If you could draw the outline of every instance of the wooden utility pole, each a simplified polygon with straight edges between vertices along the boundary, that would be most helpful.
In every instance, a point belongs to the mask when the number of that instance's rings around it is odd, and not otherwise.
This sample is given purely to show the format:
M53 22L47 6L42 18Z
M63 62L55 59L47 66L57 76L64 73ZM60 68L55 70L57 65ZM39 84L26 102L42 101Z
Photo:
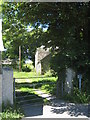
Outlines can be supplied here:
M21 46L19 46L19 72L21 72Z
M0 53L0 74L2 74L2 61L1 50Z
M2 15L0 13L0 74L2 74L2 51L4 51L3 43L2 38ZM1 5L0 3L0 10L2 10Z

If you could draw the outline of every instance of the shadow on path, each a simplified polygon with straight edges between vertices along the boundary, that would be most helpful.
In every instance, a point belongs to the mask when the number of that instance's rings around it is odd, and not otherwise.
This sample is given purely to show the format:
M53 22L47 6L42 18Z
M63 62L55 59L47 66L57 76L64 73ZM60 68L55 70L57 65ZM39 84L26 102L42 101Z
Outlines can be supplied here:
M25 116L25 117L29 117L41 115L43 114L43 98L34 93L25 92L17 91L16 94L17 99L16 97L16 103L19 105L23 112Z
M51 112L54 113L58 114L62 114L66 112L67 112L68 115L75 117L81 116L85 116L88 117L88 105L82 104L78 104L70 103L60 102L60 100L54 100L52 101L52 105Z
M20 105L23 111L24 111L25 117L42 117L40 118L44 117L46 118L50 117L54 118L52 117L59 117L57 118L64 117L76 117L76 118L80 117L84 118L82 117L88 117L88 105L86 104L81 104L67 103L62 100L54 98L55 99L51 99L52 97L47 94L47 95L41 91L40 91L36 89L35 88L35 92L37 91L38 95L37 95L33 93L23 92L19 93L21 92L17 92L18 96L20 97L20 94L23 98L22 99L20 98L20 100L22 100L21 104L22 103L21 105ZM50 104L45 106L43 104L43 99L45 98L49 97L50 97ZM23 102L24 98L23 94L24 95L25 94L29 94L30 96L27 100L30 100L27 102L28 101L24 102L26 101ZM26 100L26 97L25 99Z
M23 111L24 111L25 117L29 117L36 116L43 115L43 105L39 104L41 105L37 104L38 105L32 105L28 104L29 105L23 105L21 106Z

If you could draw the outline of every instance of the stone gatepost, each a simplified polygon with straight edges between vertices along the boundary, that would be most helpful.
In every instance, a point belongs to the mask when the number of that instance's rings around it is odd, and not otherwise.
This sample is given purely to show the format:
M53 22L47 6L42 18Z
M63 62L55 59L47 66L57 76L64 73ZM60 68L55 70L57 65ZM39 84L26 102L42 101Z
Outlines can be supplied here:
M74 77L75 79L75 73L73 69L69 68L67 69L66 70L66 74L65 87L65 92L67 93L71 93L71 91L73 88L73 82L72 84Z
M13 104L13 73L12 69L4 68L2 71L2 57L1 52L5 50L3 46L2 35L2 17L0 14L0 113L2 110L2 103L4 102L6 105L8 101L10 104Z
M2 81L2 100L6 106L9 102L9 104L13 105L13 70L11 68L5 67L7 68L3 68Z
M5 50L4 49L2 39L2 22L1 13L0 15L0 113L2 110L2 60L1 51ZM0 9L1 11L1 6Z
M2 110L2 71L1 58L1 51L0 53L0 113Z

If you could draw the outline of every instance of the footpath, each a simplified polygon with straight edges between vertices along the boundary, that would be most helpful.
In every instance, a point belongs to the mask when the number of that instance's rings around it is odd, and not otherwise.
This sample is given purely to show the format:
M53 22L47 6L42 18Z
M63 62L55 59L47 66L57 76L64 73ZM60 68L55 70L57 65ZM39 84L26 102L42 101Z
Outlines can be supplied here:
M22 120L34 118L85 118L85 120L87 120L87 119L89 115L88 106L87 104L82 104L66 103L65 101L57 99L53 96L52 96L49 94L43 93L42 91L35 89L35 92L40 96L43 98L48 98L46 99L50 100L50 104L48 105L39 104L35 104L31 105L31 104L26 105L22 105L23 110L25 114L25 116Z

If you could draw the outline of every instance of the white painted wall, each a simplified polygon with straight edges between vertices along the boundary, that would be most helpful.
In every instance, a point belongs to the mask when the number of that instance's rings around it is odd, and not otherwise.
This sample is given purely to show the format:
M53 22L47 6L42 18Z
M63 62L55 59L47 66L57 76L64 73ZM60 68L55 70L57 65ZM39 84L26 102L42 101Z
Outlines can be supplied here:
M41 74L42 70L41 72L41 62L39 62L36 67L36 70L37 74Z
M10 104L13 104L13 70L9 68L3 68L3 74L2 87L2 102L3 100L4 104L8 104L7 103L9 100Z
M37 74L41 74L41 63L42 62L38 61L38 48L35 55L35 69Z
M37 69L38 59L38 51L36 51L35 58L35 67L37 73Z

